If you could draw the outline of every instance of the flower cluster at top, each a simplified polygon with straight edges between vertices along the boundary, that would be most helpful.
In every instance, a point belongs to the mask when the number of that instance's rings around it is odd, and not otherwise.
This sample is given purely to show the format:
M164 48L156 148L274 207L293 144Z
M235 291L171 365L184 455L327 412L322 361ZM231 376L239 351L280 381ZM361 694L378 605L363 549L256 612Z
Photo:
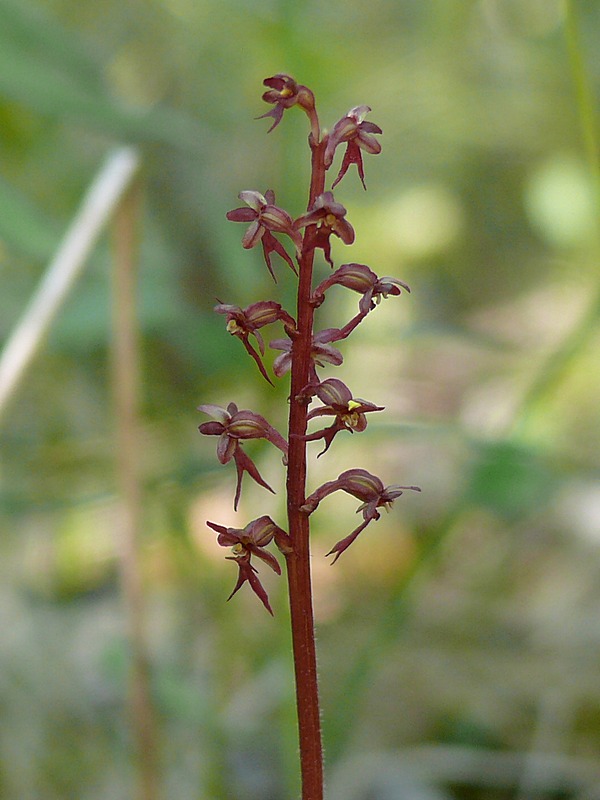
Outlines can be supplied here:
M273 256L279 256L298 277L311 264L316 250L321 250L332 272L312 289L306 300L313 312L325 301L327 291L337 285L359 294L357 313L341 328L328 328L315 332L301 345L298 321L274 300L259 301L245 307L219 302L214 310L225 317L227 331L239 340L265 380L273 383L264 361L266 349L261 329L281 324L285 336L270 340L269 347L279 352L272 364L273 376L280 378L291 369L302 345L307 362L306 386L290 400L308 407L315 398L322 404L306 412L306 422L328 417L328 424L309 433L288 435L307 442L323 440L322 456L340 431L363 432L367 426L367 415L384 408L354 395L347 385L337 378L321 378L318 371L327 365L340 366L344 358L335 344L346 339L382 299L411 291L407 285L394 277L380 277L367 265L347 262L336 269L331 254L331 235L347 245L354 243L355 230L346 218L346 208L336 200L332 191L355 164L362 186L366 188L362 153L379 154L382 147L376 138L383 130L364 118L371 109L366 104L352 108L336 122L329 133L322 133L312 91L284 73L266 79L263 100L273 107L261 116L274 119L269 132L279 125L285 111L296 106L308 115L310 126L309 144L313 153L313 178L316 163L323 176L332 167L338 147L345 146L339 171L328 190L312 191L308 210L296 218L276 204L274 191L244 190L238 195L244 205L227 213L227 220L248 224L241 241L245 250L261 245L266 266L276 283ZM198 408L214 419L199 426L201 434L217 436L217 458L223 464L234 461L238 478L233 506L237 510L245 473L266 490L273 491L243 448L245 440L266 439L283 453L283 464L288 465L289 442L262 416L250 410L239 410L234 402L225 408L207 403ZM291 537L265 515L240 529L226 528L212 522L206 523L218 533L218 543L231 549L231 558L238 566L238 579L230 598L246 581L271 614L271 606L250 557L255 556L280 574L279 563L265 548L273 541L286 557L294 552ZM354 531L336 543L327 555L334 555L334 562L371 521L379 519L379 508L387 508L407 489L419 491L418 486L385 486L379 478L362 469L350 469L318 488L304 500L299 512L310 516L325 497L339 490L359 499L363 520Z

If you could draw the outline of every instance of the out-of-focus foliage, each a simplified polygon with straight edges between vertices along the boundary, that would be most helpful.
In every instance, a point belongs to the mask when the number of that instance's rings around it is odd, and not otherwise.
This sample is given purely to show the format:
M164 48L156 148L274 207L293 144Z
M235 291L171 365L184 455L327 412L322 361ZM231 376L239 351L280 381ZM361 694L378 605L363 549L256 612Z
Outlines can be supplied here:
M233 475L214 458L214 441L199 438L197 404L238 402L285 426L287 385L269 388L212 310L216 298L241 305L270 297L290 304L294 276L281 264L275 288L256 251L241 251L241 230L224 219L241 189L272 189L294 216L304 211L308 170L305 120L291 111L267 139L261 79L284 70L314 89L323 121L330 127L352 106L368 102L384 132L382 155L366 158L367 194L351 171L336 190L358 235L351 250L335 244L335 262L356 261L409 282L413 294L386 300L344 345L344 379L357 395L387 407L385 422L370 421L366 433L338 439L310 473L313 487L353 465L371 469L389 483L419 483L423 494L403 498L330 569L323 554L355 522L350 499L329 499L315 516L314 575L330 799L592 797L600 775L593 762L600 746L599 618L600 489L598 194L585 153L564 28L566 3L556 0L331 0L140 0L91 3L69 0L0 0L0 335L7 338L108 150L132 142L142 153L145 179L139 311L144 350L143 469L146 492L144 562L149 598L153 686L160 717L165 798L285 799L296 795L296 741L284 581L269 583L275 621L243 590L225 605L235 575L204 520L239 525L264 512L285 523L279 460L258 449L257 459L278 497L248 487L238 516L231 511ZM8 800L130 796L130 749L124 706L126 648L116 575L114 447L109 362L109 241L100 245L2 423L1 440L0 796ZM594 89L600 85L600 5L574 1L582 35L580 53ZM335 288L319 312L323 326L341 324L354 312L356 296Z

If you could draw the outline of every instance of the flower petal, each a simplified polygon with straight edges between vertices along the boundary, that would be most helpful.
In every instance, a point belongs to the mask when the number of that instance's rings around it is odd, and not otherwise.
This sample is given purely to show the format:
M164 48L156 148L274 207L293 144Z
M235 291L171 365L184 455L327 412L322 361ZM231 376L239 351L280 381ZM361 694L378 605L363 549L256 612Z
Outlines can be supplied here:
M283 353L274 360L273 365L273 371L276 376L280 378L285 374L291 369L291 353Z
M261 239L265 231L258 221L253 221L246 231L242 239L242 245L244 249L250 249L257 245Z
M199 432L204 435L221 435L224 431L224 427L222 423L215 421L210 421L202 424L198 426Z
M205 523L216 532L221 535L228 535L232 529L226 527L209 521ZM239 540L235 538L235 540L232 544ZM232 546L228 544L227 546Z
M329 378L319 384L315 389L315 393L324 404L329 405L337 404L346 406L352 399L352 394L350 390L341 380L333 378Z
M229 221L240 222L250 222L256 219L256 213L253 209L245 207L241 207L227 212L226 217Z
M203 404L199 406L198 405L197 410L201 411L219 420L223 423L227 423L229 420L231 415L223 408L217 405L211 404Z
M238 198L247 204L252 209L257 212L261 211L267 204L267 200L260 192L253 190L244 190L239 193Z
M252 554L264 561L276 574L281 575L281 568L277 560L274 555L267 551L265 551L259 548L252 548L251 550Z
M247 472L257 483L271 492L275 493L273 489L265 482L254 463L238 444L234 453L234 457L236 465L237 475L237 480L236 491L234 501L234 510L237 510L241 492L241 488L243 473Z
M223 433L220 438L217 444L217 458L221 464L225 464L229 462L234 455L238 445L237 441L229 437L227 433Z
M265 515L251 521L244 529L244 533L250 543L258 547L264 547L272 540L277 526L269 516Z
M343 362L343 357L338 349L329 344L322 344L313 346L312 357L317 365L322 366L325 362L336 366L340 366Z

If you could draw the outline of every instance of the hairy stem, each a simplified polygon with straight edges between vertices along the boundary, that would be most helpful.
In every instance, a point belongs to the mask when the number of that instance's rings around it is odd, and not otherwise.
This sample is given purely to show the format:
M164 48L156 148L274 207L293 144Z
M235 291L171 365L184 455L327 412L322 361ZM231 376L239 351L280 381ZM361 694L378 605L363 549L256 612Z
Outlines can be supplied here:
M293 551L287 558L288 580L296 687L303 800L323 800L323 765L311 580L310 564L309 517L300 510L306 495L306 442L301 438L307 431L308 400L302 396L302 391L309 381L313 328L314 309L310 301L311 296L314 249L311 245L312 233L310 225L304 236L304 245L300 261L297 312L298 335L293 342L288 446L287 501L289 530ZM324 142L318 143L311 137L312 167L309 207L324 189L325 171L323 160Z

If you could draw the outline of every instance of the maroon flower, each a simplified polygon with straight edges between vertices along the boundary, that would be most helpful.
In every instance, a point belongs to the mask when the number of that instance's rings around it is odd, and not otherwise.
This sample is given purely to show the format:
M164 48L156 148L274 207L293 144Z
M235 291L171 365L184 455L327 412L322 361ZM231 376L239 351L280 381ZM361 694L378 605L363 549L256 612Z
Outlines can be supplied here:
M332 190L345 174L351 164L356 164L361 181L365 190L364 170L361 149L372 154L377 154L381 152L381 144L374 138L373 134L382 134L381 128L373 123L363 121L367 113L372 109L366 105L362 105L353 108L341 119L336 123L329 136L324 156L324 160L326 168L330 167L333 161L335 150L339 144L346 142L347 146L339 173L332 185Z
M309 514L313 512L324 498L336 491L340 490L352 495L363 502L356 511L362 511L364 521L349 535L336 543L327 555L335 554L334 563L345 549L350 545L372 520L378 520L380 515L377 509L383 507L389 510L394 500L403 494L405 490L421 491L419 487L392 485L385 487L379 478L363 469L351 469L344 472L335 480L325 483L308 497L301 509L305 513Z
M218 435L217 456L221 464L227 464L233 457L237 472L237 483L233 509L237 510L241 489L242 480L244 472L248 472L257 483L273 493L273 489L264 481L254 463L242 449L240 440L263 438L268 440L282 451L287 459L288 445L284 438L260 415L248 410L238 410L236 403L230 403L226 409L212 404L199 405L198 410L215 418L215 421L203 423L198 428L202 435Z
M296 105L300 106L309 116L313 129L313 134L317 140L319 136L318 122L316 124L315 103L314 93L305 86L298 83L290 76L286 74L280 73L264 80L263 84L270 88L261 96L264 101L274 105L273 109L258 117L258 119L271 117L275 120L268 132L272 131L281 121L284 111Z
M266 592L257 576L257 570L251 565L251 556L254 555L262 560L280 576L281 569L277 560L272 554L264 549L274 538L281 552L286 553L291 552L288 534L276 525L270 517L263 516L252 521L244 529L229 528L207 521L207 525L219 534L217 540L221 546L232 548L232 555L225 558L236 562L238 566L238 578L235 586L228 599L229 601L247 580L269 613L273 614Z
M364 314L375 308L382 298L386 298L390 295L396 296L401 294L401 289L410 292L408 285L397 279L390 277L379 277L366 265L354 263L344 264L318 285L314 291L312 300L315 306L319 306L323 302L325 291L333 285L338 284L362 294L358 309Z
M301 437L306 441L313 441L323 438L326 446L319 456L328 450L336 434L341 431L346 430L351 433L364 431L367 426L366 413L383 410L384 409L359 398L354 399L349 388L341 381L332 377L314 386L310 386L301 393L308 397L315 395L325 404L309 412L307 420L326 415L333 415L335 419L332 426Z
M249 336L253 335L258 343L260 352L264 357L265 349L264 341L258 329L279 320L283 322L285 329L291 333L295 332L295 320L284 310L280 304L273 301L262 301L252 304L243 309L238 306L220 303L214 309L217 313L226 315L227 329L231 335L235 336L241 341L249 355L254 359L263 377L272 384L259 354L249 342Z
M293 240L298 255L301 247L301 238L294 227L292 218L286 211L274 205L275 197L273 190L267 190L264 196L257 191L247 190L242 192L237 196L248 205L228 212L226 216L228 220L236 222L247 222L251 223L243 237L242 244L245 249L251 249L261 242L266 264L275 283L276 279L271 262L271 253L276 252L286 261L293 271L297 274L294 263L281 243L273 236L273 232L286 234Z
M331 256L330 235L334 234L348 245L354 242L355 235L354 230L350 224L345 218L346 210L342 204L336 202L331 191L327 191L317 197L314 203L307 213L298 218L294 224L297 229L310 226L317 225L316 229L312 232L310 242L312 246L323 249L326 260L333 267Z
M310 382L315 384L319 382L315 366L323 367L326 362L338 366L343 363L343 358L338 349L334 347L329 343L343 337L336 336L340 329L326 329L314 335L312 344L311 353ZM273 340L270 344L271 348L283 351L282 355L278 356L273 363L273 371L277 377L281 377L291 368L292 358L292 340L287 338Z

